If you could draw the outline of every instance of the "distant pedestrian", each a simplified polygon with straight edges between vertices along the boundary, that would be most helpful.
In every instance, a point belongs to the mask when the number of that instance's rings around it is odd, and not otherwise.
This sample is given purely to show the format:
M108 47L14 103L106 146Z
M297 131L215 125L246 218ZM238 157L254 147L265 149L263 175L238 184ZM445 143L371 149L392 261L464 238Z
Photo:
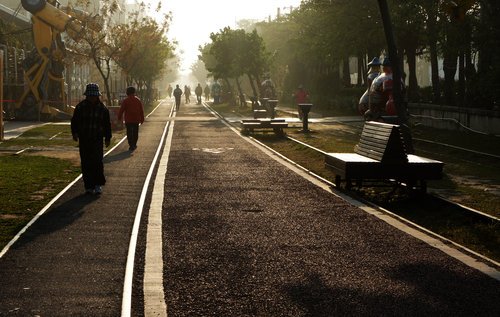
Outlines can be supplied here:
M140 99L135 95L136 91L135 87L128 87L126 90L127 97L123 101L118 114L118 120L121 122L123 114L127 132L127 139L129 146L129 150L133 151L137 148L137 144L139 132L139 124L143 124L144 120L144 110L143 105Z
M185 85L184 88L185 103L188 104L190 103L190 99L191 91L189 86Z
M207 84L204 89L205 101L208 101L210 98L210 88Z
M221 86L218 82L217 79L213 84L211 90L212 95L214 99L214 104L218 104L222 101L220 99L222 87Z
M84 95L87 97L77 105L74 111L71 121L71 129L73 140L79 142L79 148L85 193L102 194L102 187L106 182L104 174L103 153L103 139L106 147L109 147L112 135L109 111L106 107L100 100L101 93L97 84L93 83L88 83Z
M180 85L176 85L176 87L173 92L173 93L175 100L176 111L178 111L180 107L181 99L182 93L183 95L182 89L178 86Z
M300 106L298 105L308 102L309 98L309 94L308 93L304 88L302 84L300 84L297 89L294 95L295 101L297 106L299 118L301 121L303 118L303 114Z
M198 83L197 87L195 89L195 94L197 98L197 104L201 104L202 100L203 88L202 88L200 83Z
M173 97L172 96L173 89L171 85L169 83L167 90L169 98Z

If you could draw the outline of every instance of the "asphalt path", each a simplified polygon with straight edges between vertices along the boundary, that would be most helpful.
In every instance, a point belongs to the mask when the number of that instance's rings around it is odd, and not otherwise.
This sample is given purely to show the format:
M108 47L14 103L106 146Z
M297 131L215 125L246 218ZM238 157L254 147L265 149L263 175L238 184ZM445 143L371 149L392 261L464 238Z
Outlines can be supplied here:
M500 316L500 282L406 233L319 187L231 129L200 105L181 105L169 132L168 159L161 206L163 291L169 316L260 316L415 315ZM106 158L105 171L108 181L100 198L82 195L83 187L80 181L60 198L12 247L0 260L0 316L120 316L125 269L131 231L142 188L168 118L171 103L165 103L141 126L138 150L130 155L124 143ZM143 316L148 309L144 281L149 211L147 207L142 217L135 262L132 316ZM150 187L145 207L152 202ZM152 176L161 175L159 167Z
M124 142L105 158L105 173L107 180L104 192L100 197L84 195L83 181L79 181L71 188L43 215L21 237L0 260L0 316L120 316L123 286L130 236L139 199L144 182L164 128L167 122L171 103L166 103L154 112L140 128L138 148L133 154L128 151L128 143Z
M166 175L163 208L163 230L164 286L168 316L275 316L398 315L500 315L500 283L452 258L435 248L395 228L313 184L274 159L211 116L200 106L188 105L182 107L176 118Z

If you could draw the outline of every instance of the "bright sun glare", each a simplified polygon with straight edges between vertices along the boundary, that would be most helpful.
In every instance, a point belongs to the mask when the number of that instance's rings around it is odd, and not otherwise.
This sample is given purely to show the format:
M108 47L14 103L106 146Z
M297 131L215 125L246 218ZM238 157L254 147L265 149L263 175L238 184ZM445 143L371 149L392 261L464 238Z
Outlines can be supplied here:
M282 12L289 12L290 6L295 7L300 6L300 0L258 0L246 1L224 0L200 1L187 0L181 1L172 1L162 1L162 10L159 16L166 12L172 12L172 20L169 32L169 39L178 41L178 48L177 53L181 58L181 73L186 74L190 72L190 67L197 59L199 53L198 47L210 41L209 35L213 32L217 32L221 29L227 26L234 28L238 20L247 19L252 19L263 20L270 16L275 19L279 7ZM150 4L153 9L157 7L159 0L145 0L145 2Z

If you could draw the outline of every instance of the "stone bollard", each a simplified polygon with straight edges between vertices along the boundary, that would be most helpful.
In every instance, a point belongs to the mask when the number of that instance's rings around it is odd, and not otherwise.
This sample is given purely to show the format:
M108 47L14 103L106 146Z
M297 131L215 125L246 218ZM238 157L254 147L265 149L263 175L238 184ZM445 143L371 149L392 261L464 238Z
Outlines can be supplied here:
M302 112L303 116L303 121L302 119L303 125L302 133L303 132L309 132L308 125L308 114L310 111L312 107L312 104L308 103L303 103L305 104L300 104L298 105L300 108Z

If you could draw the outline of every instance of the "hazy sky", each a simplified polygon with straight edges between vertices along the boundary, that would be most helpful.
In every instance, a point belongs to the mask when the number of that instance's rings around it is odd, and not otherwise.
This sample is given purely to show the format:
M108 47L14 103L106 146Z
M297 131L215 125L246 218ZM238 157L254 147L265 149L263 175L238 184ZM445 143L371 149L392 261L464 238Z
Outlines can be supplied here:
M178 40L178 52L183 51L181 57L183 60L182 64L183 72L186 72L189 68L197 59L199 45L210 42L209 36L211 32L217 32L226 26L235 27L237 20L246 19L257 19L261 20L266 18L270 15L274 18L277 13L277 8L281 8L281 12L289 12L289 6L297 7L300 3L300 0L167 0L162 0L162 12L171 11L173 19L170 27L169 38ZM143 0L150 3L152 8L156 8L159 0Z

